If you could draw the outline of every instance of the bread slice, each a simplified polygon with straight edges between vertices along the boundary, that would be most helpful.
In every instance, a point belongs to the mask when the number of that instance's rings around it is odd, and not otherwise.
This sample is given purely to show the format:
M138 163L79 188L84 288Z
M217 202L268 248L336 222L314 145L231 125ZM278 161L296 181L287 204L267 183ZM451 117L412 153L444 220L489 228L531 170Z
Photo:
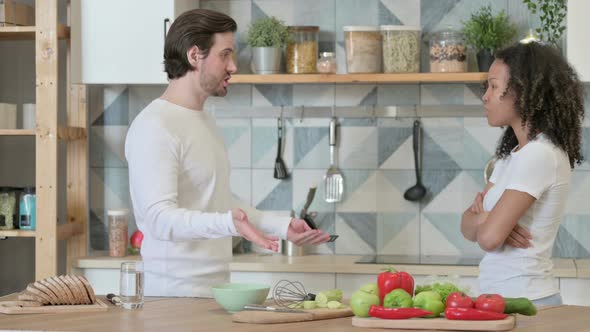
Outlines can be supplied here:
M76 304L87 304L88 300L84 290L79 286L77 281L70 275L65 275L66 281L67 279L69 283L68 285L73 292L75 292L75 297L76 295L77 300Z
M48 299L43 296L39 296L25 290L18 295L18 300L23 301L31 301L38 302L44 305L50 303Z
M96 301L96 297L92 287L88 280L83 276L79 275L75 276L78 278L85 288L86 291L91 304L94 304L98 301Z
M51 293L50 295L55 299L58 305L65 304L64 300L64 296L62 296L58 289L53 285L46 279L38 280L38 284L39 283L46 287Z
M59 305L59 299L58 301L57 297L49 288L39 281L35 281L33 284L33 287L43 292L49 296L51 300L51 304L57 305L58 303Z
M92 300L89 295L87 291L85 286L77 275L71 275L72 278L81 291L84 299L85 304L92 304Z
M37 288L32 284L28 284L26 289L25 292L29 295L33 295L37 297L42 298L44 304L55 304L55 302L49 295Z
M55 276L50 278L55 284L59 285L60 288L65 295L67 300L66 303L71 305L75 304L74 296L68 286L61 280L59 276Z
M68 297L65 291L61 285L51 277L47 278L43 280L50 285L51 285L51 288L56 294L60 300L60 303L64 305L70 304L69 298Z
M68 288L72 294L73 300L73 305L79 304L81 300L80 299L78 295L77 288L75 288L72 284L71 286L71 282L67 276L68 275L62 275L58 277L64 282L64 283Z

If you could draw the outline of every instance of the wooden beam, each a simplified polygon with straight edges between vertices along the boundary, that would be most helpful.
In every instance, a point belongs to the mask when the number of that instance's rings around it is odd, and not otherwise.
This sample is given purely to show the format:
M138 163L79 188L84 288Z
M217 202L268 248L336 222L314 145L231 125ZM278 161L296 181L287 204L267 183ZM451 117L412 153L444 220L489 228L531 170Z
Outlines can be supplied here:
M35 136L35 130L33 129L0 129L0 136Z
M58 138L64 140L76 140L85 139L86 137L86 129L81 127L67 127L63 128L59 128L58 131Z
M327 83L349 84L368 83L376 84L377 83L477 83L482 82L487 78L487 73L471 72L464 73L401 73L387 74L383 73L367 74L284 74L262 75L241 74L233 75L229 84L295 84L314 83L318 84Z
M16 26L12 27L0 27L0 40L35 40L36 30L36 26ZM58 35L58 39L69 39L70 35L70 30L68 26L63 25L59 24L57 28Z
M84 225L86 223L85 219L77 222L70 222L58 225L57 236L57 240L65 240L70 239L83 233L85 228Z
M58 207L57 202L58 192L57 188L58 166L58 141L57 137L58 121L58 66L59 52L57 34L57 18L58 0L36 0L35 6L36 10L36 102L37 106L36 119L37 128L36 151L36 176L37 216L38 220L36 232L35 259L35 278L38 280L58 274L57 253L57 231Z
M0 238L3 237L35 237L36 233L35 231L23 230L1 230L0 233Z

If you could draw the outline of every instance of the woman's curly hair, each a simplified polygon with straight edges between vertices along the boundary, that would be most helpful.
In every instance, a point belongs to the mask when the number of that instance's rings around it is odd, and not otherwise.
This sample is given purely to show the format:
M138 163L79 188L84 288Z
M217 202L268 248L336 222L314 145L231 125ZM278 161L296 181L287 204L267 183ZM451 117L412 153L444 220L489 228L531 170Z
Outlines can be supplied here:
M529 130L529 140L534 139L539 133L543 133L553 144L567 152L572 169L575 163L581 164L583 160L582 151L582 131L581 126L584 116L583 87L578 78L577 74L555 47L534 43L518 44L496 52L495 58L503 61L509 68L510 76L505 94L510 93L515 93L515 108L522 120L523 126L527 126ZM496 151L496 156L502 159L509 155L513 148L519 144L512 128L508 127L501 138Z

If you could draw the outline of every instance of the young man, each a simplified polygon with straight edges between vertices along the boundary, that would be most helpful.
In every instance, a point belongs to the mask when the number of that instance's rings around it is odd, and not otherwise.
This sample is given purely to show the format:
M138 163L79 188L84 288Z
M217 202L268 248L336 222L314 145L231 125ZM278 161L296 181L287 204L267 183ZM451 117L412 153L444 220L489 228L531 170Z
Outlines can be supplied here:
M145 296L180 296L211 297L210 287L229 280L228 264L232 256L231 236L241 236L264 248L277 251L279 238L287 239L299 245L324 243L330 236L319 230L311 230L303 220L297 219L270 217L233 199L229 184L230 166L223 140L212 116L202 110L208 96L225 96L231 75L237 70L233 57L234 34L237 23L227 15L209 10L197 9L181 14L170 27L165 43L164 62L169 84L164 94L146 107L131 124L126 140L125 151L129 167L130 189L137 225L144 235L141 252L145 269Z

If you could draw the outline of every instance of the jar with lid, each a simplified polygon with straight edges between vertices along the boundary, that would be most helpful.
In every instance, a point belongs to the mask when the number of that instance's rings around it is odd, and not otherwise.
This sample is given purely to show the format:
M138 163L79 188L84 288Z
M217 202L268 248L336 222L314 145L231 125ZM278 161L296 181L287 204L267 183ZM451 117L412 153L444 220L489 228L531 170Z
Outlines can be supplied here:
M17 192L14 188L10 187L0 187L0 230L9 230L14 229L18 226L17 197Z
M421 33L420 27L397 25L384 25L380 27L383 40L383 62L384 72L389 73L411 73L420 71L420 55Z
M429 46L430 72L464 72L467 70L466 47L463 35L458 31L450 29L435 32L430 39Z
M19 228L29 230L35 230L36 226L36 198L35 187L25 187L20 197L19 212Z
M335 74L337 71L337 64L335 56L335 53L331 52L322 52L321 54L320 52L320 57L318 60L317 67L317 71L318 73L329 74Z
M290 36L290 40L287 45L286 70L288 73L295 74L303 74L316 73L318 50L319 30L319 26L289 26Z
M113 257L122 257L126 255L128 239L128 221L129 211L126 209L115 209L113 210L108 210L107 213L108 217L109 237L109 255Z
M348 73L380 73L382 70L382 37L378 26L344 26L344 31L345 45L347 69Z

